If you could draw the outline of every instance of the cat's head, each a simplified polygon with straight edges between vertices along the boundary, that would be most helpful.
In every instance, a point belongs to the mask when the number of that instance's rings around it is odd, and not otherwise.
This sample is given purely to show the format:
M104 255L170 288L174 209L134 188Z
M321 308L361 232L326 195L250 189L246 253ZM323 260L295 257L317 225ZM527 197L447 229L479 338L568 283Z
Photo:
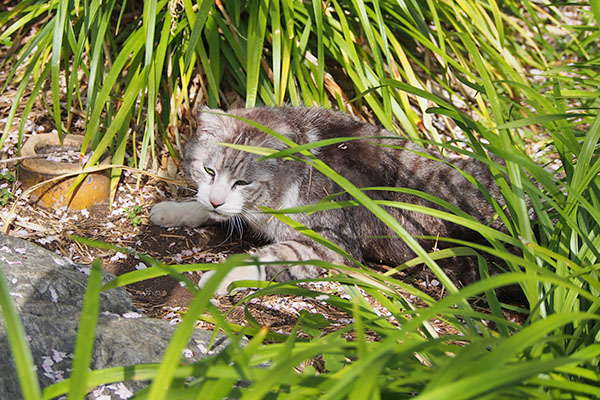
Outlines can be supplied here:
M274 159L259 161L260 156L222 145L224 143L281 149L285 147L281 142L247 123L226 115L222 111L203 109L199 115L197 135L185 147L185 164L188 175L197 186L197 200L211 213L214 220L225 220L255 210L257 205L267 205L278 197L277 193L272 193L273 184L279 179L281 160ZM232 114L241 115L247 118L257 120L261 117L249 115L247 110L233 110ZM269 121L258 121L266 126Z

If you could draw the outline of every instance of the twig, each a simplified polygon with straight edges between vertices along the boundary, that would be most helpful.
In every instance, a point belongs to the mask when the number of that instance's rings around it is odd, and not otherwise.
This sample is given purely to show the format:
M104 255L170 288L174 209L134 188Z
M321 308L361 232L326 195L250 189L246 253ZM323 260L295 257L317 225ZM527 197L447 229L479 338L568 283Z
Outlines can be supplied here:
M37 154L26 156L22 156L5 159L0 160L0 163L6 163L24 160L29 159L45 158L53 156L56 156L67 153L72 152L72 150L67 150L63 151L57 152L42 154Z

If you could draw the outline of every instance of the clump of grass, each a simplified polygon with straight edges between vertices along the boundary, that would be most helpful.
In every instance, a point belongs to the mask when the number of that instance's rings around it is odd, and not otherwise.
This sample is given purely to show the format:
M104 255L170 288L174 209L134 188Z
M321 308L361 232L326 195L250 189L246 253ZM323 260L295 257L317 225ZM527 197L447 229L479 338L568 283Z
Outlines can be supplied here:
M83 152L90 143L96 150L86 166L92 166L108 148L116 165L132 158L134 168L157 164L156 144L163 141L173 157L177 157L182 123L187 123L198 104L227 107L226 93L237 92L249 107L260 103L272 106L286 103L336 107L378 122L391 131L403 132L415 139L424 136L439 143L454 124L448 116L426 113L435 103L417 94L396 89L396 83L442 94L447 100L457 101L487 127L501 122L479 93L478 71L487 71L501 95L514 100L511 115L530 112L521 90L535 90L529 75L552 73L554 60L577 57L579 73L586 78L560 96L583 98L589 106L596 100L587 95L594 86L594 71L589 62L595 55L589 48L595 36L590 25L567 31L559 23L565 19L560 7L542 6L532 2L486 2L445 0L437 2L413 2L400 6L393 2L335 1L326 2L258 1L193 2L151 1L139 3L110 0L103 3L30 0L16 4L12 9L0 12L0 42L11 44L5 61L13 65L0 93L10 84L18 86L0 141L3 146L20 105L29 96L20 115L19 140L21 144L28 115L37 100L47 103L59 135L72 131L76 115L85 115ZM482 55L478 63L469 56L474 46ZM113 194L122 170L116 168L113 173ZM556 74L558 81L570 80L562 73Z
M462 243L442 255L426 254L380 206L350 184L341 186L412 245L419 257L410 263L425 263L448 289L448 296L438 300L387 275L335 267L344 273L337 277L349 299L330 296L324 301L354 316L351 325L332 333L319 333L320 318L303 316L292 334L279 336L260 326L239 327L226 322L208 300L228 269L254 262L241 255L228 259L202 292L176 273L214 268L206 264L166 267L156 260L146 260L153 267L123 275L104 286L103 290L170 273L187 284L196 295L160 364L126 366L84 373L44 389L44 397L81 394L91 387L132 377L153 382L137 396L151 398L344 398L585 398L598 397L600 348L598 257L600 245L600 164L598 153L600 133L596 38L600 5L593 1L590 8L563 8L531 2L460 2L450 1L404 3L351 1L311 2L200 2L197 7L186 1L180 13L166 2L144 2L144 13L128 21L116 2L84 3L79 11L69 9L66 1L49 2L41 12L40 2L24 2L0 17L2 22L18 20L1 32L0 42L7 42L30 21L49 18L28 46L15 50L16 66L45 55L42 63L28 64L21 83L33 78L34 96L47 78L53 86L53 111L57 127L64 123L59 111L61 62L75 60L74 69L65 71L68 111L86 97L87 137L101 152L110 146L121 163L134 132L128 129L133 115L139 123L144 104L148 112L139 160L143 164L153 151L156 131L168 143L168 133L177 128L179 106L192 106L188 88L193 72L199 70L203 98L211 107L222 104L221 87L232 88L245 96L247 105L293 103L333 106L374 118L389 128L485 162L495 174L507 207L498 211L508 234L464 222L466 226L480 230L488 245ZM436 257L486 254L504 259L510 271L457 290L437 265ZM191 365L180 364L181 351L203 311L231 337L233 344L220 354ZM19 375L27 398L39 398L30 358L4 284L0 286L0 298ZM518 325L506 317L493 291L508 284L519 284L528 301L525 323ZM527 154L527 147L541 136L556 154L551 168ZM266 286L245 300L269 294L323 295L288 283ZM81 323L82 345L75 361L84 368L88 361L94 318ZM442 318L461 334L440 336L428 321ZM342 180L322 161L301 153L309 163L342 185ZM316 356L326 360L326 370L318 374L310 367L298 372L298 366ZM384 306L391 315L382 317L366 302L358 287ZM434 128L441 121L454 129L455 140L444 140ZM468 301L475 296L486 296L490 312L475 310ZM582 12L581 25L571 26L562 23L573 10ZM90 81L85 94L74 77L80 67ZM422 308L396 290L403 287L427 305ZM98 287L92 282L86 305L92 311ZM293 217L274 212L274 216L294 225ZM503 165L491 161L489 152L506 160ZM368 341L366 331L377 334L379 341ZM110 26L110 15L119 15L117 26ZM508 246L520 248L520 256L506 250ZM251 337L245 345L240 345L240 334ZM298 335L300 329L312 336L310 341ZM486 275L485 259L480 257L480 270Z
M390 276L320 263L321 267L333 267L348 273L329 279L339 281L349 298L330 296L289 283L272 285L256 283L262 289L244 299L242 303L267 294L291 294L312 298L319 296L331 305L353 316L353 322L343 329L330 333L318 332L323 322L318 316L300 317L297 326L290 335L274 335L255 321L247 328L225 322L222 315L207 302L218 282L230 268L257 262L244 256L231 258L218 268L219 273L202 292L191 286L196 295L161 364L132 367L142 379L153 379L153 384L137 395L156 399L182 397L263 397L276 394L280 398L317 397L469 398L496 397L592 397L598 394L597 366L600 354L597 340L600 334L596 246L591 246L599 240L595 190L600 164L594 155L600 135L600 117L593 117L576 154L563 154L572 173L558 176L540 167L516 146L502 146L502 135L483 147L506 157L507 165L489 164L501 172L498 179L506 179L503 194L507 200L506 219L510 234L497 235L482 229L491 244L487 246L465 243L444 255L450 256L486 252L506 260L512 271L484 279L460 290L454 288L447 297L436 300ZM238 331L252 338L245 346L234 344L222 353L191 365L179 365L181 350L189 338L191 327L203 311L210 313L210 320L230 334L234 343L239 343ZM528 318L523 324L514 323L502 313L503 307L492 294L495 289L511 284L520 284L529 301ZM154 260L152 268L127 274L106 285L105 289L167 273L164 266ZM123 379L127 368L95 371L90 374L90 385ZM537 214L535 230L528 216L518 213L522 198L514 181L519 179ZM492 133L456 110L446 109L471 128L466 133L492 139ZM440 336L429 323L434 318L442 319L455 328L459 334ZM491 313L473 309L467 300L486 294ZM325 359L325 369L318 374L312 367L298 371L298 366L316 357ZM344 188L366 207L377 213L378 204L360 197L360 191L346 184ZM365 299L359 288L382 304L390 313L382 317ZM427 306L421 308L400 294L395 288L407 288ZM507 122L499 129L516 129L533 123L530 118ZM309 157L308 162L335 180L340 179L323 163ZM209 264L170 267L180 271L215 268ZM46 389L54 395L65 393L67 382ZM504 249L505 245L520 246L522 254L516 255ZM573 202L564 201L574 190L580 190ZM294 224L292 219L276 212L274 216ZM443 283L443 272L436 271L433 257L429 261ZM308 341L298 333L307 329L311 337ZM378 336L378 341L368 340L367 331ZM517 164L515 179L511 173L511 162ZM563 190L547 191L553 184ZM242 380L250 386L235 386ZM415 262L426 262L426 255ZM484 271L486 261L480 259Z

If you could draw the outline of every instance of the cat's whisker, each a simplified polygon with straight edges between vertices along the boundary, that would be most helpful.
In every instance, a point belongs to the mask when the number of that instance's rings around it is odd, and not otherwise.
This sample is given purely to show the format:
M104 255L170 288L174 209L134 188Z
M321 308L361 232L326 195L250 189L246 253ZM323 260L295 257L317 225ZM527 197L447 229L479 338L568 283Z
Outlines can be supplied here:
M243 236L243 221L241 217L239 216L233 216L226 222L228 222L227 227L227 236L225 240L226 241L230 240L235 232L238 232L239 236L238 237L240 240Z
M261 214L256 213L252 212L244 211L242 214L242 220L251 226L261 226L264 224L261 219Z
M244 224L242 218L239 216L237 216L233 218L233 222L234 224L235 230L237 230L239 234L238 238L242 240L244 228Z
M228 219L230 220L227 220L227 233L226 237L224 241L225 242L229 241L232 236L233 232L233 224L232 219Z
M198 189L194 187L189 187L185 188L185 190L194 196L189 199L191 200L196 200L196 194L198 193Z

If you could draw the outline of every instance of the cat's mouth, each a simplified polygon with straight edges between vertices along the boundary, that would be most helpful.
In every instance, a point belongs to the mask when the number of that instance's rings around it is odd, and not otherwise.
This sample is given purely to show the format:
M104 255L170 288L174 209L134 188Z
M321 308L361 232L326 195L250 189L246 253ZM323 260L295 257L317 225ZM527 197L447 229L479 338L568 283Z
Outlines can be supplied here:
M213 218L218 220L225 221L235 216L227 213L221 212L217 211L219 210L212 209L214 210L209 210L210 213Z

